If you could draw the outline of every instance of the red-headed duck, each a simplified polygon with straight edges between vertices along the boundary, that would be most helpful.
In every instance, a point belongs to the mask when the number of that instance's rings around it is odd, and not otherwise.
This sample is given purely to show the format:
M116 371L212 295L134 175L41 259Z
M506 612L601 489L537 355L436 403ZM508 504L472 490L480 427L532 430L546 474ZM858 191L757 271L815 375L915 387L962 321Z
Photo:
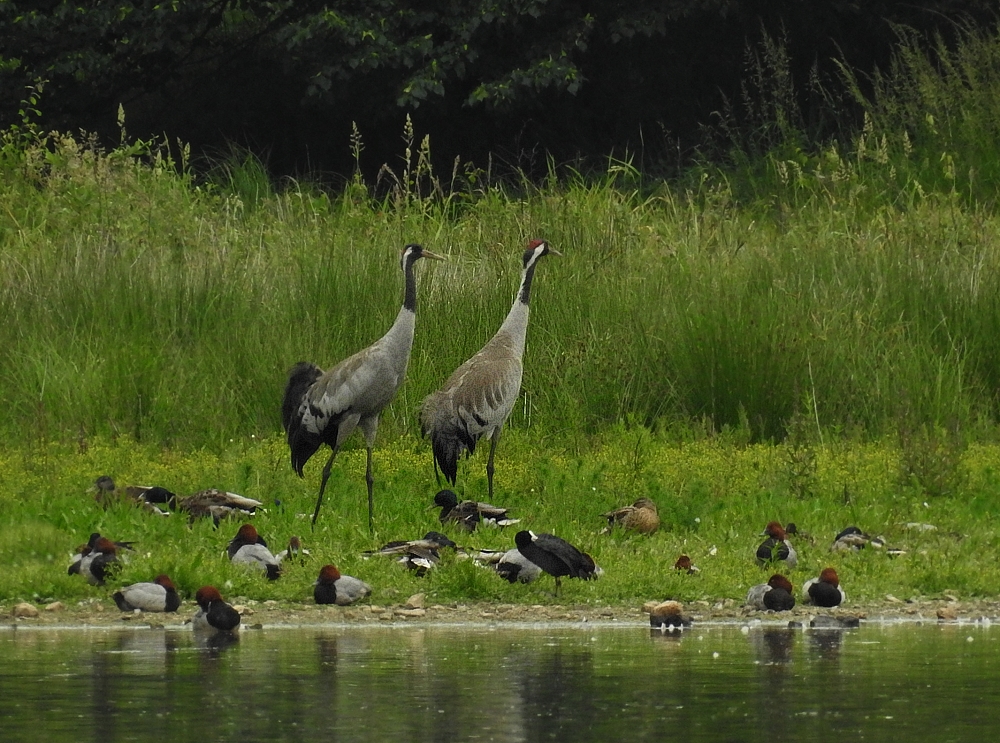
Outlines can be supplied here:
M141 582L122 588L111 596L121 611L129 612L137 609L149 612L176 612L180 605L180 598L172 581L166 574L160 574L151 582Z
M192 626L195 631L208 632L233 632L239 629L240 615L234 608L225 602L217 589L212 586L204 586L196 592L196 601L199 607L192 620Z
M267 547L266 543L258 534L254 526L245 523L239 529L236 535L230 542L227 548L227 553L231 561L235 564L243 564L263 570L269 580L275 580L280 577L281 571L280 563Z
M301 565L305 565L305 558L310 555L310 551L302 547L301 540L299 536L291 536L289 540L289 544L286 549L275 555L275 559L280 564L287 560L290 561L296 561Z
M797 554L787 538L786 531L779 522L773 521L768 523L763 533L768 537L756 550L756 558L759 565L764 566L779 564L788 569L794 568L797 563Z
M828 567L822 570L818 578L809 579L802 587L805 602L821 607L830 608L841 605L846 599L846 595L839 583L839 578L834 568Z
M341 574L338 568L331 563L322 567L317 580L314 585L314 598L317 604L334 604L342 606L348 606L370 595L372 590L371 586L357 578Z
M747 595L746 605L758 610L785 611L794 608L795 602L792 583L783 575L774 573L769 579L767 583L752 586Z
M98 540L103 537L99 532L91 533L87 543L77 547L76 552L68 569L68 574L80 574L83 564L83 559L89 556L93 559L94 554ZM127 550L134 551L134 542L126 541L114 541L113 544L117 550Z
M84 549L79 560L70 565L69 572L82 574L92 585L103 586L107 577L119 566L117 555L118 546L110 540L95 533L96 538Z
M674 569L677 570L683 571L689 574L694 574L700 572L700 569L692 563L691 559L686 553L679 556L674 565Z
M317 604L336 604L337 595L336 582L341 576L337 567L331 564L323 566L320 570L318 578L314 585L314 599Z

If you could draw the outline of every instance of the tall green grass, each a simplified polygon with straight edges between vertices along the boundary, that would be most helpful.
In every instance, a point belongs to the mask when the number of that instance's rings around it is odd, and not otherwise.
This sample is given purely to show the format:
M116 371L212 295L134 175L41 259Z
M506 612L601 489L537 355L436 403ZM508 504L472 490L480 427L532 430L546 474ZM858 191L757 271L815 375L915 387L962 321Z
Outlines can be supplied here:
M402 174L388 179L390 196L375 198L357 178L340 195L294 181L275 189L258 162L239 152L205 181L165 146L127 141L110 153L79 137L41 133L29 124L6 133L0 151L0 348L0 381L8 407L0 425L9 441L29 441L118 434L166 445L223 447L234 437L275 433L285 371L300 358L328 366L378 338L390 325L403 297L397 252L409 241L448 255L448 263L418 266L419 323L407 382L384 418L383 437L414 434L419 402L496 330L512 300L525 242L541 236L565 254L538 267L522 397L511 423L547 435L582 436L623 420L668 428L745 428L755 439L783 438L795 416L807 416L818 428L880 435L914 427L984 433L996 423L1000 364L1000 234L990 189L996 154L997 36L969 34L958 48L923 53L912 39L900 46L899 63L866 100L867 123L848 144L820 143L812 150L779 145L756 161L751 189L748 170L706 169L688 184L649 184L626 163L612 162L603 178L555 177L540 186L509 186L454 173L444 186L410 130ZM936 124L924 126L915 117L926 109Z

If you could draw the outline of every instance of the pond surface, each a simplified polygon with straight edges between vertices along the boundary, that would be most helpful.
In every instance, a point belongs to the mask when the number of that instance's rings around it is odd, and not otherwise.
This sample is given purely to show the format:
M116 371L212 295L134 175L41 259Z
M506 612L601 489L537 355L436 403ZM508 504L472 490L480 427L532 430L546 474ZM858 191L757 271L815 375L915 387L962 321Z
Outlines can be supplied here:
M238 642L222 648L199 646L189 629L0 630L0 741L22 741L380 741L406 743L429 741L706 741L1000 741L1000 627L975 625L866 625L844 632L705 626L666 636L639 626L412 627L273 629L244 631Z

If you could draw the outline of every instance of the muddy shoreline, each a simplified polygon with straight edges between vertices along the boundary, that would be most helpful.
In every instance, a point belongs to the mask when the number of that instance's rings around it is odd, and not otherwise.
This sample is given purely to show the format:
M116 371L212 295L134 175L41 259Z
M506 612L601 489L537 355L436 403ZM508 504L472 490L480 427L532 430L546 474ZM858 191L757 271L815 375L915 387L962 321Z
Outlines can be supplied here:
M641 606L570 606L474 603L432 604L418 594L401 604L383 606L366 604L345 607L274 601L235 600L231 603L240 610L244 629L264 629L272 627L304 627L328 625L377 625L382 623L487 626L510 624L597 624L648 625L648 616ZM1000 622L1000 599L963 601L914 599L909 601L888 600L847 606L833 610L824 610L809 606L797 606L791 611L778 613L754 611L729 600L712 604L703 601L686 604L683 612L696 623L729 624L807 622L818 614L857 618L870 622L890 621L925 622ZM177 613L122 613L112 602L92 599L78 602L57 602L44 606L24 603L0 606L0 628L58 627L63 628L105 628L181 626L189 622L197 607L193 601L184 601Z

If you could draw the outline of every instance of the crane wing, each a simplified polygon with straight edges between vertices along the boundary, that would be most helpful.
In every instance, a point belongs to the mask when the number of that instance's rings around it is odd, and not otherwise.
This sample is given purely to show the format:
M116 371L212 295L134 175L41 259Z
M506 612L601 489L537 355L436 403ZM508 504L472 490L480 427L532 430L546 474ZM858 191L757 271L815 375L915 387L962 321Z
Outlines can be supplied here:
M520 390L522 375L522 366L519 358L509 357L489 360L476 356L460 368L461 375L453 375L454 384L444 390L450 398L453 412L470 436L477 439L484 433L502 425L512 410Z
M339 442L352 432L361 418L378 415L382 408L390 402L400 381L400 374L382 356L378 345L372 345L351 356L317 378L303 389L303 381L316 373L311 365L299 365L293 370L286 393L285 409L290 408L289 395L293 394L296 370L300 374L297 389L302 389L298 406L286 425L293 467L300 477L305 464L323 442L336 449Z
M387 386L391 389L395 389L396 376L390 372L386 365L379 363L378 354L372 352L374 348L368 347L341 362L319 378L306 394L302 405L310 421L303 423L319 434L326 425L326 419L350 412L362 414L382 409L372 406L376 399L380 403L385 396L378 393Z

